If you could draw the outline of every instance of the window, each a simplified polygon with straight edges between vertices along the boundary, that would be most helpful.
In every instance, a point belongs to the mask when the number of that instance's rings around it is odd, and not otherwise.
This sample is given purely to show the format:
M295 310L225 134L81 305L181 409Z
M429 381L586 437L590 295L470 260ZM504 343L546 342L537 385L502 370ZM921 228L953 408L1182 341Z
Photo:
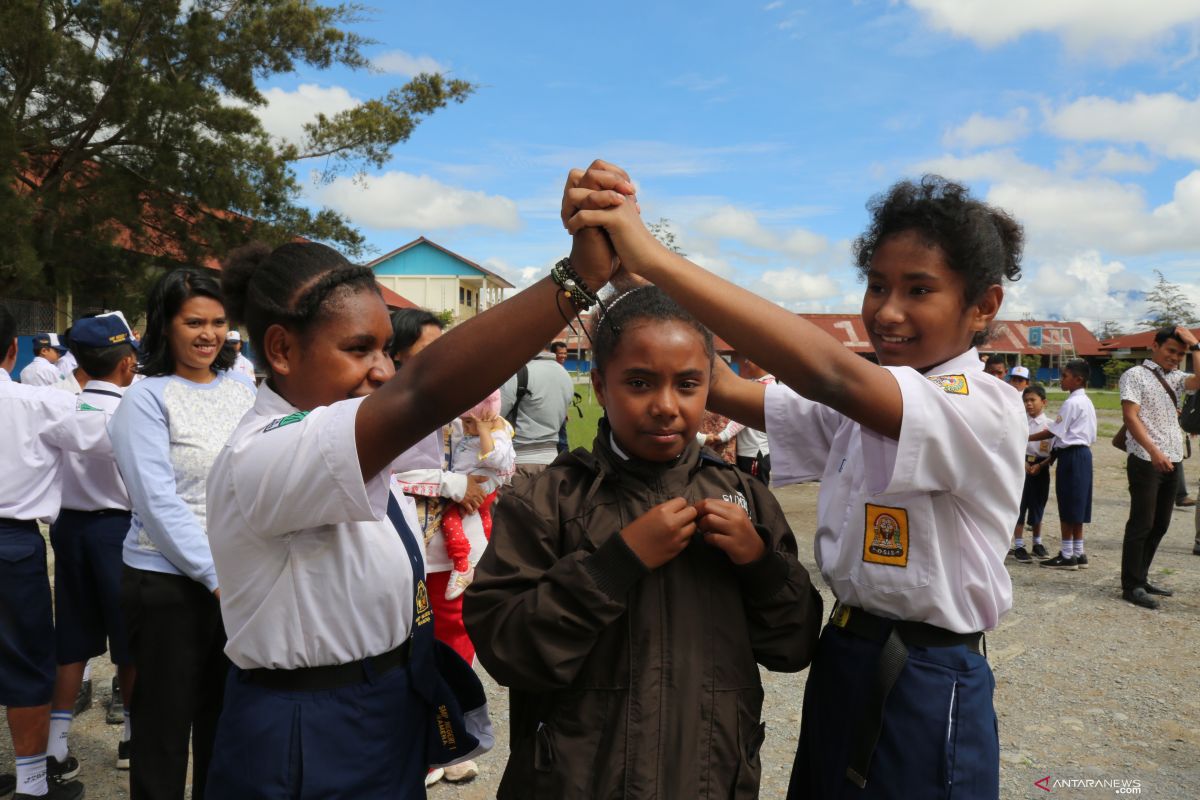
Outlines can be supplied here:
M465 291L464 287L460 286L459 289L459 305L466 305L465 296Z

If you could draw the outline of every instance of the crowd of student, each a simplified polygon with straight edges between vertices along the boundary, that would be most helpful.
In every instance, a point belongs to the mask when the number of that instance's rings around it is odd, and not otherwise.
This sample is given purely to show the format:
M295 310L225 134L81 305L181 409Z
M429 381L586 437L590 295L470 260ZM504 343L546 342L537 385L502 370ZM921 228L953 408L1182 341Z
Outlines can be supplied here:
M192 269L170 272L152 290L140 343L118 314L79 320L69 336L81 393L11 382L15 323L0 307L0 408L18 446L0 467L0 685L17 756L16 797L82 797L65 725L85 660L109 649L130 714L122 741L133 798L183 798L191 749L192 798L421 798L431 774L455 776L492 741L483 688L469 665L474 658L511 693L510 749L498 797L757 797L764 730L759 665L785 673L810 668L789 797L998 796L999 743L983 637L1013 604L1004 561L1014 520L1039 525L1051 458L1057 458L1063 565L1082 556L1082 526L1090 517L1090 449L1096 426L1076 365L1064 370L1071 396L1056 423L1043 419L1040 386L1025 390L1026 421L1012 387L986 373L977 351L1002 303L1004 281L1019 279L1022 231L1012 219L940 177L900 183L870 202L871 225L855 243L856 266L866 280L862 315L879 363L862 359L806 321L664 249L640 222L629 176L609 163L570 173L562 207L573 250L545 279L451 331L426 312L387 313L372 273L320 244L253 245L232 254L218 282ZM605 413L590 448L561 453L555 444L573 391L551 352L534 357L567 319L596 305L591 382ZM821 481L814 545L818 568L837 600L822 630L823 602L797 558L797 539L765 482ZM238 372L231 318L249 333L262 384ZM38 521L54 521L56 621ZM713 354L713 331L745 355L741 379ZM550 416L536 432L529 387L544 379ZM697 436L706 407L739 422L716 435ZM739 470L703 447L737 438Z

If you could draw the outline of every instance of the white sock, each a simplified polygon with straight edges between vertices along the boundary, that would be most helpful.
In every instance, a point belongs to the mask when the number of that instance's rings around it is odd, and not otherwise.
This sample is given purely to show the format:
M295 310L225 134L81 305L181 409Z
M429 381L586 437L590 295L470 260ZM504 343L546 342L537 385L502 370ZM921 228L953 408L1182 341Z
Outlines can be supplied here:
M85 667L82 680L89 681L91 678L91 670L90 659L85 665Z
M1033 540L1034 546L1042 545L1042 537L1039 535L1034 535Z
M16 793L22 793L35 796L45 796L48 792L46 777L46 753L35 756L16 757Z
M73 716L70 710L52 711L50 721L47 755L51 756L61 763L65 760L68 754L68 738Z
M1014 549L1020 548L1024 548L1024 541L1023 537L1016 537L1014 540Z
M131 738L131 719L129 711L127 707L124 711L124 726L120 741L129 741Z
M1084 541L1082 537L1074 540L1074 555L1077 557L1084 555Z

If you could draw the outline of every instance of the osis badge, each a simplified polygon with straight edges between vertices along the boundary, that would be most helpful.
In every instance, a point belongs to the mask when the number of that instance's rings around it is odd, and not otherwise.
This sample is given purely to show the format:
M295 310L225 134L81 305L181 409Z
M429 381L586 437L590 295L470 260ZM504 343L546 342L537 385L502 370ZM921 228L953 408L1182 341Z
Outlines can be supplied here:
M429 623L432 619L432 613L425 581L421 579L418 583L415 595L415 605L416 611L414 623L414 628Z
M906 509L876 505L867 502L866 506L863 551L863 560L867 562L906 568L909 554L909 529Z
M952 374L948 375L936 375L926 376L929 381L940 388L945 392L950 394L965 395L969 395L969 389L966 378L964 374Z

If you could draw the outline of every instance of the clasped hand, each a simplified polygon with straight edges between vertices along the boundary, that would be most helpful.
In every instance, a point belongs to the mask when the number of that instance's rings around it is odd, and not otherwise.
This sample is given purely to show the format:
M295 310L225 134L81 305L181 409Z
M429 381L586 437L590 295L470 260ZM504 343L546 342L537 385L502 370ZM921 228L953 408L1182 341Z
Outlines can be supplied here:
M683 497L677 497L652 508L624 528L620 534L628 546L648 568L654 569L672 560L684 550L697 530L703 532L706 543L723 550L734 564L743 565L757 560L766 552L766 546L747 514L740 506L722 500L706 499L690 506Z

